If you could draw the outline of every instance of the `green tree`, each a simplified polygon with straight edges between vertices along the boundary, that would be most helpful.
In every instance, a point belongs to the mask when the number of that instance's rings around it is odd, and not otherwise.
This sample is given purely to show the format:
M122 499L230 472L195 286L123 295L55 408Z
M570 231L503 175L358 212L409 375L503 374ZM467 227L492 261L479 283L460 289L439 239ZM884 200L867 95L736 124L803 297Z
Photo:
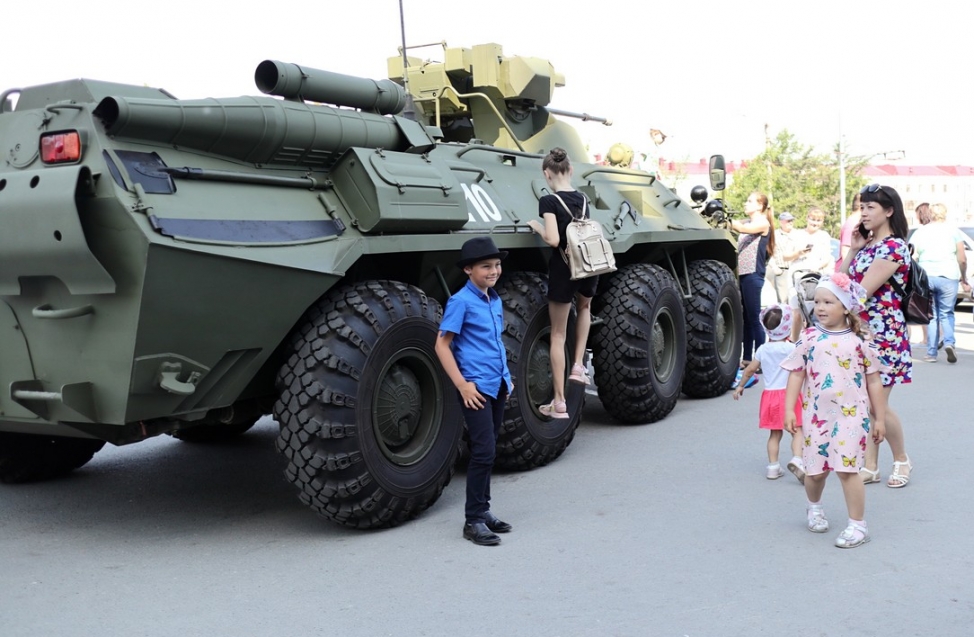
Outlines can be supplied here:
M765 151L736 170L725 197L731 210L743 211L743 204L751 192L758 191L767 194L776 215L787 210L796 217L796 227L804 227L808 209L814 206L826 211L825 231L837 239L840 227L840 194L838 148L831 153L816 153L813 147L800 144L791 133L784 129L769 144ZM846 156L846 209L850 212L852 199L866 181L859 175L868 158Z

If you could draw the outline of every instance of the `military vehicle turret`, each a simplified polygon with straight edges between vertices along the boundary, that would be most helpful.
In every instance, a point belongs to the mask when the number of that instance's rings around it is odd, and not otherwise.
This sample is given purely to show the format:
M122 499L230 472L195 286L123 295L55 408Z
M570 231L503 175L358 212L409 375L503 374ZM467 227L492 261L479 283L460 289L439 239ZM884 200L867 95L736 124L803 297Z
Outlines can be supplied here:
M454 264L463 241L488 232L509 255L498 287L506 312L505 342L515 383L499 445L499 466L526 469L546 464L562 453L574 435L585 394L576 387L569 396L573 420L545 420L536 408L550 398L545 249L526 224L546 190L540 167L543 152L560 145L573 155L576 186L586 193L616 252L619 271L601 282L595 310L600 319L591 339L599 396L613 417L630 424L664 418L681 394L712 397L724 392L736 372L741 336L740 299L734 275L736 252L728 232L710 227L691 207L644 172L590 165L576 131L547 107L562 79L544 59L504 56L498 44L444 49L444 62L390 61L391 79L375 81L268 60L256 67L255 83L264 96L179 101L164 90L82 79L5 91L0 102L0 481L36 481L78 469L106 443L125 446L165 432L187 441L220 439L246 431L261 414L273 413L281 427L277 447L287 460L285 474L308 506L336 523L359 528L391 526L410 519L435 502L452 475L464 429L454 389L436 362L433 345L443 303L464 281ZM408 104L404 80L415 100L416 120L399 113Z

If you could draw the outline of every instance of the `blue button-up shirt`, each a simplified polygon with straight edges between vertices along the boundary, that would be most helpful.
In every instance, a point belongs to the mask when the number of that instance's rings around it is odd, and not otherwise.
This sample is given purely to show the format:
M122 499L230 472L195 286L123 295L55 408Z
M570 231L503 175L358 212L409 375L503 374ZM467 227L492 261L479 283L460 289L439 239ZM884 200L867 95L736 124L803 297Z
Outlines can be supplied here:
M479 392L496 399L502 378L507 384L509 393L513 388L507 361L505 348L502 340L503 320L502 302L496 291L489 287L486 295L469 280L464 287L448 300L440 326L440 332L455 334L450 345L461 373L466 380L474 382Z

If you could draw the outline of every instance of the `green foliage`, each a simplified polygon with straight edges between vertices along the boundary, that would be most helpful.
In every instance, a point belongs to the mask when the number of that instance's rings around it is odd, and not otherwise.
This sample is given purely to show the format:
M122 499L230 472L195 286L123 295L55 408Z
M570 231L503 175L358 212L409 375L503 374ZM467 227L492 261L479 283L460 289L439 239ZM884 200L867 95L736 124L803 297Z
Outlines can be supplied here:
M763 153L736 170L725 197L731 210L741 211L745 201L751 192L757 191L767 194L775 215L788 211L796 217L795 227L803 228L809 208L816 206L827 212L824 229L837 238L840 226L840 195L838 149L831 153L815 153L813 148L800 143L785 129L780 132ZM868 159L863 157L846 157L846 210L850 212L852 199L865 182L865 178L858 175Z

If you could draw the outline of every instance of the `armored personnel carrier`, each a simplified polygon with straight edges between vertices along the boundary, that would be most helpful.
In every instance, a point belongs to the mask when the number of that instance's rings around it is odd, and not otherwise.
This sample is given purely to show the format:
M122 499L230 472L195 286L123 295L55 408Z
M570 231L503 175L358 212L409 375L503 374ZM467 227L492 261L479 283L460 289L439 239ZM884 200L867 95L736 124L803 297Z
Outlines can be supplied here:
M187 441L217 440L245 432L261 414L274 413L281 430L276 446L286 459L286 475L310 508L340 524L360 528L391 526L410 519L435 502L453 474L464 428L455 391L436 361L433 345L442 306L465 279L455 264L461 244L473 235L488 234L509 254L498 289L505 306L505 342L515 382L499 444L498 466L522 470L545 464L562 454L574 435L585 394L577 387L569 395L571 420L545 420L536 408L551 397L545 274L548 251L527 226L547 188L541 172L542 153L564 146L574 159L576 185L587 195L615 250L619 271L600 282L591 341L599 395L609 412L624 424L656 421L670 412L681 392L700 398L722 394L735 374L741 338L740 298L734 275L736 252L728 232L713 228L687 204L644 172L591 165L576 131L547 108L562 79L545 59L504 56L500 46L443 49L444 62L390 58L390 79L375 81L269 60L256 67L255 83L264 96L181 100L160 89L81 79L4 91L0 101L0 480L19 483L60 475L84 465L106 442L120 446L165 433ZM415 114L402 114L412 94Z

